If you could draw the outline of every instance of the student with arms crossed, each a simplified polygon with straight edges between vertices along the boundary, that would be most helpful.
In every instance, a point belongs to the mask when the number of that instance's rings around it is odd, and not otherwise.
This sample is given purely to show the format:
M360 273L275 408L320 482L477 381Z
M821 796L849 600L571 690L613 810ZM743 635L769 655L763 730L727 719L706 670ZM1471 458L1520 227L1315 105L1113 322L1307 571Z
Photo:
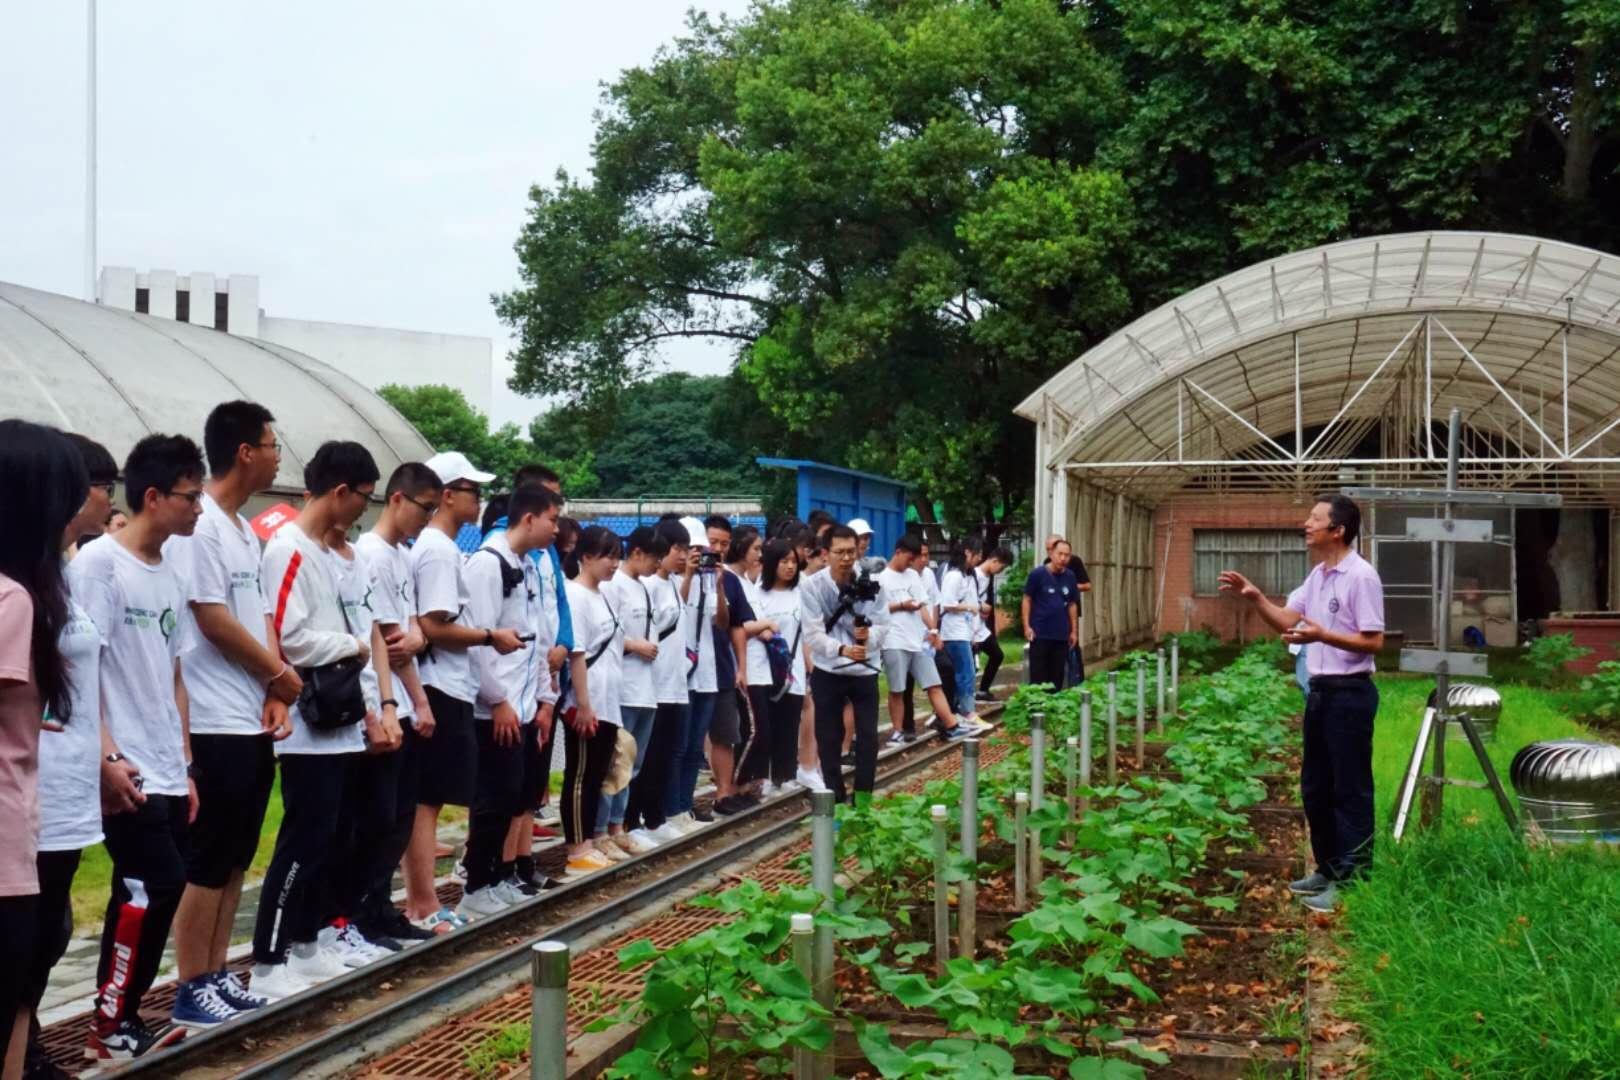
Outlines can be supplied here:
M104 640L100 666L103 716L101 781L103 794L105 844L114 866L97 976L98 993L85 1056L92 1061L129 1060L184 1038L185 1029L169 1023L150 1029L139 1015L141 1000L154 981L184 885L188 831L199 809L193 780L185 690L179 660L187 590L161 554L170 536L190 536L201 513L203 461L197 445L183 436L150 435L136 443L122 470L132 519L125 529L87 545L68 568L72 590Z

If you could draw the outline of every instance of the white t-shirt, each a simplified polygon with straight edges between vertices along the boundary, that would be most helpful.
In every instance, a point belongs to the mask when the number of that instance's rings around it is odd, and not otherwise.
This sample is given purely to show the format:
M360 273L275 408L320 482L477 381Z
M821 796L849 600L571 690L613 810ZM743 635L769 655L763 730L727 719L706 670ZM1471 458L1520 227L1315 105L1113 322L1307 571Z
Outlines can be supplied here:
M463 556L453 540L434 526L423 529L412 550L413 566L418 615L442 612L450 615L458 625L469 626L467 611L469 596L463 573ZM476 699L477 686L468 650L434 646L418 662L422 682L459 701L471 703Z
M653 574L636 580L620 568L608 584L611 589L611 603L618 616L625 639L646 639L658 645L658 630L653 624L653 606L649 582L656 579ZM648 660L626 651L623 658L623 676L620 693L620 707L655 708L658 701L655 676L655 660Z
M975 568L973 572L977 597L976 604L981 606L989 601L992 579L983 570ZM980 608L976 606L974 614L974 625L973 640L976 644L991 637L991 629L983 617ZM992 621L995 616L992 611Z
M182 582L189 604L223 604L256 642L269 648L265 616L271 611L260 578L261 547L257 538L241 514L228 515L206 491L201 498L202 513L191 537L173 536L164 544L163 555ZM181 647L192 734L261 735L266 688L259 678L222 654L203 634L194 619L188 619Z
M717 691L715 664L716 638L714 632L714 619L717 608L716 591L720 587L716 574L695 574L683 607L683 620L686 648L696 653L697 662L695 667L687 660L689 691L699 693L713 693Z
M399 627L404 632L410 631L410 619L415 613L415 593L408 548L390 543L374 531L365 533L354 542L353 548L369 565L376 587L373 599L375 609L374 621ZM396 717L402 720L414 716L414 703L399 679L399 670L395 669L395 697L398 702Z
M919 652L923 650L925 626L920 611L896 611L889 608L890 625L883 649ZM927 603L929 598L921 577L915 570L896 571L887 567L877 576L883 591L881 603L887 609L892 604L905 600L915 600Z
M345 625L344 593L348 591L350 603L359 605L356 581L341 586L339 557L303 532L295 520L282 526L265 547L262 564L263 579L283 582L296 556L298 564L283 605L278 583L277 623L282 649L287 661L299 667L316 667L358 655L362 633L370 633L357 625ZM364 723L358 722L338 729L314 730L302 718L296 705L291 711L292 734L274 745L275 755L298 754L318 755L360 752L364 750ZM344 559L341 565L346 569L356 565ZM374 683L368 694L375 694Z
M806 692L807 680L804 661L803 609L800 590L796 586L791 589L757 590L751 601L757 619L776 621L778 635L786 645L793 646L793 657L788 694L802 694ZM756 636L747 639L749 685L768 686L772 684L766 643Z
M59 646L69 674L72 718L60 731L45 727L40 735L38 778L40 825L38 851L79 851L99 842L103 837L100 804L101 733L99 667L103 639L94 622L76 602L70 601L70 616L59 636ZM50 720L48 705L45 720Z
M977 580L974 573L953 568L946 571L940 595L940 631L942 640L973 642L977 621L978 589ZM965 606L969 610L957 611L944 610L952 605Z
M566 585L574 636L574 655L582 655L587 659L596 658L587 671L587 688L591 706L599 721L621 725L619 692L622 670L624 631L614 615L617 607L609 608L615 601L575 581L569 581ZM576 706L577 700L572 685L564 709Z
M476 719L490 719L494 704L508 702L522 724L535 719L542 683L549 685L550 677L544 661L552 643L544 639L543 612L544 591L534 559L514 554L505 530L492 532L478 553L468 559L463 571L469 588L471 617L477 625L514 629L521 635L532 635L534 640L504 656L491 646L479 646L469 651L480 690L473 706ZM522 580L506 594L501 564L522 574Z
M690 665L686 655L683 616L684 609L678 590L679 578L663 578L653 575L642 579L648 586L653 602L654 641L660 648L653 666L655 693L659 704L688 704L687 671ZM690 585L695 595L697 585L694 580Z
M188 792L183 731L174 693L174 661L178 657L186 619L185 590L167 562L151 565L140 559L113 538L105 536L85 545L67 568L73 596L94 623L103 640L100 668L103 718L117 748L141 773L145 795L186 796Z
M380 589L370 562L361 556L351 544L345 554L328 547L327 552L332 561L348 627L354 636L370 644ZM361 672L361 685L367 708L376 713L380 713L381 694L375 666L368 662Z

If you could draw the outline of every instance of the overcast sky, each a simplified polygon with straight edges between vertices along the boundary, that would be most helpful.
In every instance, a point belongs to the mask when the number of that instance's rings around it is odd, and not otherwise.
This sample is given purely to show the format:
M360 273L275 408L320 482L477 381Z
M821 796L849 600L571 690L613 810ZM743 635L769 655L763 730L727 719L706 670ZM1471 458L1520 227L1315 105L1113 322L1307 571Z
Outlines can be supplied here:
M495 341L494 420L526 422L540 407L504 389L509 341L487 298L517 283L513 243L523 222L530 183L549 183L557 167L585 173L601 85L681 33L688 4L678 0L485 0L456 3L283 0L275 4L102 0L99 7L99 263L105 265L260 274L262 306L269 315L489 336ZM80 296L84 293L85 5L81 0L7 4L0 27L0 280ZM665 357L683 371L720 372L730 364L725 345L688 342ZM746 0L699 0L710 13L742 14Z

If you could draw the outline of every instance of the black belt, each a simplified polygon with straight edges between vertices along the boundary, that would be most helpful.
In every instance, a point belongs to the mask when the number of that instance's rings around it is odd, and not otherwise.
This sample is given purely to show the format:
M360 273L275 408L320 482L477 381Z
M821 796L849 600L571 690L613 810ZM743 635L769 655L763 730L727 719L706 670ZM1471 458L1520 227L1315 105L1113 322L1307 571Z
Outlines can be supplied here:
M1371 681L1371 674L1364 672L1335 675L1318 675L1310 677L1309 684L1312 690L1327 690L1356 688Z

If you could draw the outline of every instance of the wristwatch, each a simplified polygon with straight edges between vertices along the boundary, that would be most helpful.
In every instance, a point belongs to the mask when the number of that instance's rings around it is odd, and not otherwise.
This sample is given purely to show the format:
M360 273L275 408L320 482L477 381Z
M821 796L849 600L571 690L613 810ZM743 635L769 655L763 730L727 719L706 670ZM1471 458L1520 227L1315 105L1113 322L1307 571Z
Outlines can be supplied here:
M400 704L394 699L391 698L387 699L382 699L379 704L379 709L391 706L398 708Z
M194 779L196 774L196 770L194 762L186 762L186 774L189 779Z
M115 752L105 755L104 760L108 763L116 763L128 760L123 753Z
M487 646L493 646L493 629L486 629L484 644Z

